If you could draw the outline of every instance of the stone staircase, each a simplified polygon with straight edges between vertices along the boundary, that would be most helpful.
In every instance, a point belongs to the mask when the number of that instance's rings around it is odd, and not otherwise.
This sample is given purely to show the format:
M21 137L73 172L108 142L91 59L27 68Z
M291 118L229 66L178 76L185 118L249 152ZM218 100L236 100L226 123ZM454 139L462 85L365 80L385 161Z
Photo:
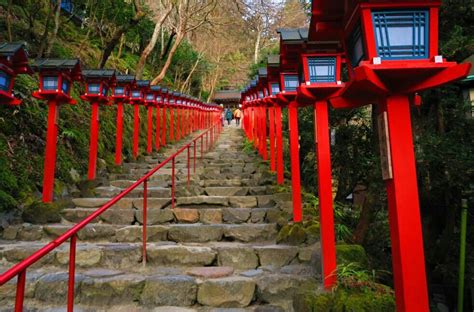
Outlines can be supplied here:
M196 162L196 174L192 175L189 190L187 186L187 170L186 152L176 159L176 207L171 209L171 167L167 166L155 174L148 183L147 235L148 239L146 267L142 263L143 189L136 189L84 229L78 233L75 305L77 311L293 311L293 297L299 290L320 291L319 269L314 265L319 261L319 244L293 246L277 243L278 230L291 219L291 194L283 192L273 184L275 179L268 171L268 166L254 154L248 154L243 151L244 136L240 129L226 127L214 149ZM122 173L109 175L107 183L94 189L94 197L73 199L73 207L63 210L62 223L41 225L24 224L8 226L3 232L0 244L0 271L4 271L65 231L133 183L175 150L175 145L158 156L146 156L142 162L126 163ZM27 271L25 309L32 311L65 311L68 275L69 244L65 243ZM0 288L0 311L12 311L16 288L16 278Z

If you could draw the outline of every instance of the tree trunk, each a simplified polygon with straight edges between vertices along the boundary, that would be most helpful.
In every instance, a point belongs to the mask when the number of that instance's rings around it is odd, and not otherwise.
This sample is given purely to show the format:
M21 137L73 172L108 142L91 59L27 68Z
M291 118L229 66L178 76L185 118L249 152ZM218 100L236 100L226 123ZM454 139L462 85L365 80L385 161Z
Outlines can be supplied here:
M131 20L126 24L116 29L112 37L105 47L103 52L99 66L102 70L107 62L107 61L115 47L120 41L121 37L130 29L137 25L140 21L145 15L145 13L141 7L140 0L134 0L135 14Z
M201 56L202 54L200 53L196 61L186 79L181 88L181 92L184 92L187 87L188 84L190 84L191 78L198 66L201 60Z
M160 56L161 60L165 60L164 59L171 47L171 45L176 34L177 33L173 32L171 33L166 45L166 49L165 47L163 51L162 49L162 52Z
M59 30L60 21L61 5L61 1L63 0L57 0L56 7L54 22L54 27L53 32L50 38L49 39L49 44L45 54L48 56L50 55Z
M39 58L43 57L44 53L45 50L48 42L49 28L50 21L53 13L53 7L52 5L48 6L50 7L48 14L46 18L45 24L45 28L43 34L41 38L41 42L40 46L38 50L37 57Z
M159 20L156 24L150 41L143 51L140 58L136 68L136 75L137 79L142 79L143 75L143 71L145 66L146 61L148 57L155 47L158 40L161 28L164 22L170 13L172 9L172 7L169 8L168 7L162 16L161 16Z
M176 38L169 52L165 63L159 75L155 77L152 81L151 85L155 85L159 83L163 80L165 76L167 71L171 65L172 59L184 37L185 33L181 31L177 33Z
M257 36L255 44L254 57L254 62L255 64L258 63L258 58L260 49L261 31L259 28L257 31Z
M11 20L12 10L12 4L13 0L10 0L8 1L7 14L6 22L7 26L8 38L9 42L12 42L13 40Z
M207 99L207 100L205 101L210 102L214 94L215 87L216 87L219 76L219 69L217 66L216 71L216 73L212 82L211 88Z

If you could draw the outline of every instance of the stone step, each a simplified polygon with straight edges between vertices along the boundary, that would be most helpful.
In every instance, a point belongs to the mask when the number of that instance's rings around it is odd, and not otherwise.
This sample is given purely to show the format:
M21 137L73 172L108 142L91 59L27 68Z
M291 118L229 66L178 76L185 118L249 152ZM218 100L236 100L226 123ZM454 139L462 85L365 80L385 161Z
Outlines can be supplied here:
M147 262L149 267L156 269L163 267L223 266L232 268L238 271L256 269L268 270L276 272L287 271L299 265L308 265L319 260L320 252L319 244L309 246L267 245L232 242L219 242L196 244L179 244L168 242L157 243L151 242L147 244ZM135 270L143 260L142 243L78 243L76 253L76 267L83 268L99 267L110 269L126 269ZM0 258L3 266L11 266L21 261L41 248L44 244L36 242L28 242L6 243L0 240ZM53 267L67 267L69 262L69 244L65 243L40 260L34 267L38 268ZM304 269L311 275L316 274L310 265Z
M192 223L215 224L227 223L229 224L252 223L274 223L283 213L277 208L219 208L202 206L170 209L170 205L171 201L164 199L153 199L149 199L147 211L147 225L154 225L174 223ZM143 200L137 199L133 204L133 208L125 208L117 209L111 208L92 221L94 223L100 223L120 225L143 224ZM97 208L71 208L64 209L61 213L65 223L78 223L94 212ZM163 209L164 205L169 208Z
M229 308L244 308L262 304L269 304L280 307L284 311L294 311L292 304L295 294L303 290L311 292L317 292L321 291L316 278L302 275L295 275L262 271L235 272L228 276L212 278L203 277L202 275L214 275L218 276L227 273L221 269L214 271L204 268L197 268L192 271L181 271L172 269L137 272L101 269L77 269L75 279L75 302L78 306L78 311L83 304L85 311L96 311L102 309L109 311L117 311L114 307L118 305L128 305L128 311L135 311L133 307L156 311L187 311L181 307L190 307L192 311L237 311ZM68 275L67 270L28 270L27 285L25 290L26 306L64 305L66 304ZM16 280L14 279L0 288L0 301L2 308L13 306L15 296ZM169 306L179 307L178 310L169 310ZM225 308L230 309L225 309L211 310L215 308Z
M147 240L151 242L170 241L182 243L193 242L229 241L252 242L268 242L275 241L277 234L277 224L273 223L263 224L252 224L248 223L238 224L206 224L196 223L194 224L180 224L158 225L147 226ZM83 241L124 242L140 242L142 239L142 226L138 225L123 226L104 224L93 224L88 225L78 233L78 240ZM49 241L56 238L71 228L71 225L59 224L39 225L25 224L19 225L14 225L6 227L1 237L6 240L29 241Z

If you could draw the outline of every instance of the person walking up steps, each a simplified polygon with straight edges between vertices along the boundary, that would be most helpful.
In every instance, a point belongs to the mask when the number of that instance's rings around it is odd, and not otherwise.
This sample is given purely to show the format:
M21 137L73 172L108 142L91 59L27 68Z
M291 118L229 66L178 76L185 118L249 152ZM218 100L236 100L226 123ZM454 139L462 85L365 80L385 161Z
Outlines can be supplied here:
M234 114L233 114L236 121L236 126L240 126L240 121L242 114L241 110L238 107L234 112Z
M233 117L233 114L229 107L227 107L226 112L226 116L225 116L227 120L229 126L231 123L231 121Z

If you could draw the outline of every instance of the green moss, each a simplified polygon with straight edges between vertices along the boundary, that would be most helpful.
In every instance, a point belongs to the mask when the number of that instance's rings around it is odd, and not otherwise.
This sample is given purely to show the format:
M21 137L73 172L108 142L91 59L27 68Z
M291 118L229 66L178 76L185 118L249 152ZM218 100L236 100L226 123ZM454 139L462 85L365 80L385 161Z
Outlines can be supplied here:
M307 242L310 244L317 242L320 238L320 227L319 223L317 224L312 224L305 228L305 232L307 237Z
M0 191L0 212L9 211L10 211L16 208L18 205L17 201L10 195L5 192L1 190Z
M278 243L287 243L292 245L296 245L304 243L306 240L306 235L305 231L300 223L295 223L297 224L288 224L283 226L278 235L277 240Z
M354 263L358 265L362 268L368 267L368 260L367 255L363 247L359 245L339 244L336 246L337 264L345 264Z
M43 224L51 222L59 222L61 219L60 213L61 209L60 205L53 203L45 203L38 201L34 201L25 207L22 214L22 217L24 221L35 224Z

